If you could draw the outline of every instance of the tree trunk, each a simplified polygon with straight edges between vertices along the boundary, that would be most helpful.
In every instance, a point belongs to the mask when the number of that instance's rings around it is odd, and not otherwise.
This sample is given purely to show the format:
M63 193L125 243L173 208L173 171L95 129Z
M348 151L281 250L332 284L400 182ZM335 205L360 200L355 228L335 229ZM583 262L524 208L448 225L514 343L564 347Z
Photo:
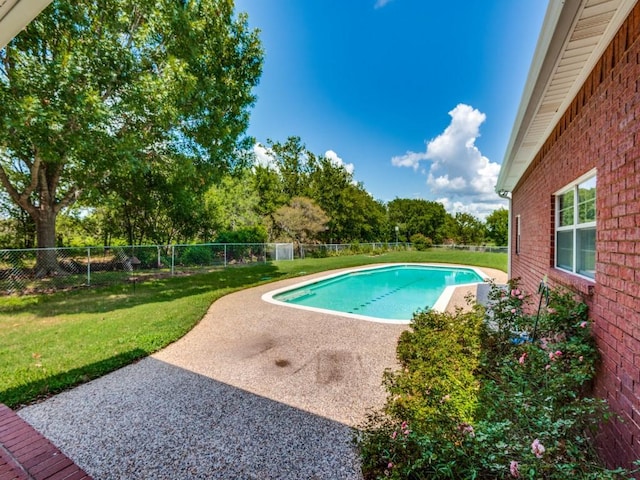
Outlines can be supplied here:
M57 259L55 228L57 211L46 209L41 209L35 219L37 236L37 245L38 249L37 256L37 261L35 271L37 277L43 277L49 275L54 275L64 273L60 268Z

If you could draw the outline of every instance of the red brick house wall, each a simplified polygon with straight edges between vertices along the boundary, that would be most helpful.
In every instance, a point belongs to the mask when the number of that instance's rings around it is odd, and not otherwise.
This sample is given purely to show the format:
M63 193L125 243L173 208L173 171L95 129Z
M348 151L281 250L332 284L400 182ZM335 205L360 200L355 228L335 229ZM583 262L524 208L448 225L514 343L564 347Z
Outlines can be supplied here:
M535 293L544 275L548 275L550 284L567 286L580 294L588 305L602 359L596 384L596 394L608 401L613 410L622 417L623 422L615 421L602 427L599 444L607 461L612 465L626 465L640 457L640 3L637 3L564 115L512 193L511 224L516 226L516 216L520 214L520 252L516 253L516 229L512 227L511 276L520 279L525 291ZM554 193L594 168L597 172L596 229L596 273L594 282L554 268Z

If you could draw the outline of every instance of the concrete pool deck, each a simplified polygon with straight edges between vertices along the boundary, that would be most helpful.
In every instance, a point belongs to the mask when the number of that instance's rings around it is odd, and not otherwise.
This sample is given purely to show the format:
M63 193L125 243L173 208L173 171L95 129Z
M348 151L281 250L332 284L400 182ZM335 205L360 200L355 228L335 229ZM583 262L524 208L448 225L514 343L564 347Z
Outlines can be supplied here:
M396 367L395 350L398 338L408 325L377 323L274 305L260 300L265 292L323 275L327 272L272 283L230 294L214 302L201 322L181 339L156 354L103 377L17 412L95 479L176 479L216 478L255 479L360 479L359 459L352 443L352 428L361 425L369 411L383 406L386 394L381 384L383 370ZM482 269L499 283L507 280L504 272ZM456 292L451 303L460 300Z

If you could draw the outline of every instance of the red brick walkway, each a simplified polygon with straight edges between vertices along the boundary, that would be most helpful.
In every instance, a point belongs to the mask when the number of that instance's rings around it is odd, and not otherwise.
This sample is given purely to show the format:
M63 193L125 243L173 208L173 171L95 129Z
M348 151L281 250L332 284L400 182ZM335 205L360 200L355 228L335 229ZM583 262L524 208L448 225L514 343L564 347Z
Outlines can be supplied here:
M91 477L76 465L49 441L4 404L0 404L0 480L91 480Z

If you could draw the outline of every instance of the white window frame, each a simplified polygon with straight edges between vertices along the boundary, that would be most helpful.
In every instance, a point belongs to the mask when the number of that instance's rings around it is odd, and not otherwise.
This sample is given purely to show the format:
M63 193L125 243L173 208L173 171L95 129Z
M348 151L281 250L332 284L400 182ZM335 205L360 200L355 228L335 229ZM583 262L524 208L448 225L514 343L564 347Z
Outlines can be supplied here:
M595 281L595 269L593 277L577 272L578 256L578 250L577 246L578 240L578 231L596 228L596 220L589 222L579 223L579 205L578 186L592 179L596 179L596 202L597 200L597 173L595 168L580 177L555 193L555 230L554 239L555 243L554 256L554 262L555 268L572 274L591 281ZM558 244L558 232L565 232L568 231L573 231L572 255L573 255L571 269L558 265L558 255L559 251ZM574 192L573 217L573 224L560 227L560 197L570 192ZM597 209L595 213L597 220Z

